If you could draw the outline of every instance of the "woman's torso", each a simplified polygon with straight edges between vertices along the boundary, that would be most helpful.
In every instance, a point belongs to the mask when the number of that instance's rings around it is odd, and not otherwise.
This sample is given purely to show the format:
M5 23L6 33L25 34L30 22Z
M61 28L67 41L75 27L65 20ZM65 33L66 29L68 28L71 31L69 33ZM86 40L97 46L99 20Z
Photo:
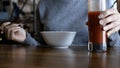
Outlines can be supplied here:
M76 31L77 33L75 38L73 42L73 44L80 45L87 45L88 39L88 32L86 24L87 20L88 7L87 3L89 2L86 0L41 0L39 6L39 11L42 24L44 24L44 31Z

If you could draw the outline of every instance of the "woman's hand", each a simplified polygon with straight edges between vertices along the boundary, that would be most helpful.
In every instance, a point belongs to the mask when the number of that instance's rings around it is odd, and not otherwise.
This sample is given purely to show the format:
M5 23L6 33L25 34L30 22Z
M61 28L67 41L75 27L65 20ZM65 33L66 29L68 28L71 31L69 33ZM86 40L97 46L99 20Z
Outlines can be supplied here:
M118 31L119 31L120 27L120 13L116 10L118 9L115 9L111 8L113 9L109 9L107 10L102 12L99 16L100 20L101 19L99 23L102 25L104 30L107 31L107 35L109 36L114 33Z
M7 23L3 23L0 27L0 28L3 32L8 40L11 40L16 41L22 43L26 38L26 31L22 28L18 25L20 24L10 24L10 22L5 22Z

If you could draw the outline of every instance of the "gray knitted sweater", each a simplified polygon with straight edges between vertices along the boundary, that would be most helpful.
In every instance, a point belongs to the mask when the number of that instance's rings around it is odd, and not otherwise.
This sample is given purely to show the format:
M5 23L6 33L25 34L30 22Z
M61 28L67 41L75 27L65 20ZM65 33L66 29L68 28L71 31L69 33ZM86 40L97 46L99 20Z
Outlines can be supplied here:
M33 38L27 33L27 37L25 41L24 40L24 44L35 45L43 44L44 42L44 41L41 36L40 33L42 31L76 31L77 33L75 38L73 42L73 44L78 45L87 45L88 41L88 32L87 28L88 29L86 25L87 19L88 7L87 3L89 2L86 0L41 0L38 6L39 12L39 17L36 18L40 20L40 22L37 22L36 27L37 27L36 30L37 35L36 35L35 39ZM118 32L117 32L111 36L110 35L110 39L112 40L110 43L110 44L118 46L120 45L120 38Z

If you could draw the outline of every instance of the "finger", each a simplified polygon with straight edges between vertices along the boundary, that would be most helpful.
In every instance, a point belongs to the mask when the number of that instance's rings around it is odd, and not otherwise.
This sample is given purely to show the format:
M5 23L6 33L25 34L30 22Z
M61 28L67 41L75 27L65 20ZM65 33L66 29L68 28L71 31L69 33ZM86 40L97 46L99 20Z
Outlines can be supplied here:
M5 26L10 24L12 22L6 22L1 25L0 24L0 29L3 33L4 29Z
M5 28L6 29L13 27L18 27L20 25L18 24L8 24L10 25L6 25Z
M112 34L118 31L119 31L120 27L118 26L116 27L115 28L108 31L107 33L108 37Z
M20 29L15 29L10 32L10 36L11 34L10 39L11 40L12 40L22 43L26 38L26 33L24 29L22 28L18 28Z
M109 9L105 11L101 12L101 15L100 13L99 18L104 18L110 16L110 15L118 13L118 11L116 9L112 8L113 9Z
M16 40L18 40L18 39L16 39L16 36L19 36L19 34L22 29L22 28L19 27L14 30L13 30L10 32L11 33L11 36L10 36L11 40L17 41ZM22 36L21 36L22 37ZM20 39L20 38L19 39Z
M117 22L111 22L111 23L103 27L103 30L107 31L112 29L119 25Z
M15 30L19 29L21 27L13 27L9 29L8 28L7 36L10 40L12 36L11 33L14 29Z
M8 40L9 39L10 40L11 33L10 32L14 29L16 28L14 27L10 28L9 28L7 32L4 32L7 34L5 34Z
M110 23L111 22L115 21L119 18L118 17L115 13L114 15L109 16L100 20L100 24L103 26L104 26Z
M4 32L7 33L10 28L14 27L18 27L18 24L8 24L10 25L6 25L4 28Z

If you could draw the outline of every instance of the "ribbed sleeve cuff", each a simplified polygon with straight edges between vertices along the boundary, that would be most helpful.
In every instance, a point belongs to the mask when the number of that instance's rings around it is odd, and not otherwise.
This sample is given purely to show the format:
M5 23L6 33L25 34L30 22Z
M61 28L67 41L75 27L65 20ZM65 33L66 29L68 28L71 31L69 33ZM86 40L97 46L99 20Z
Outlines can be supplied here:
M23 43L23 44L33 46L37 46L41 44L33 38L31 36L29 33L26 33L26 38Z

